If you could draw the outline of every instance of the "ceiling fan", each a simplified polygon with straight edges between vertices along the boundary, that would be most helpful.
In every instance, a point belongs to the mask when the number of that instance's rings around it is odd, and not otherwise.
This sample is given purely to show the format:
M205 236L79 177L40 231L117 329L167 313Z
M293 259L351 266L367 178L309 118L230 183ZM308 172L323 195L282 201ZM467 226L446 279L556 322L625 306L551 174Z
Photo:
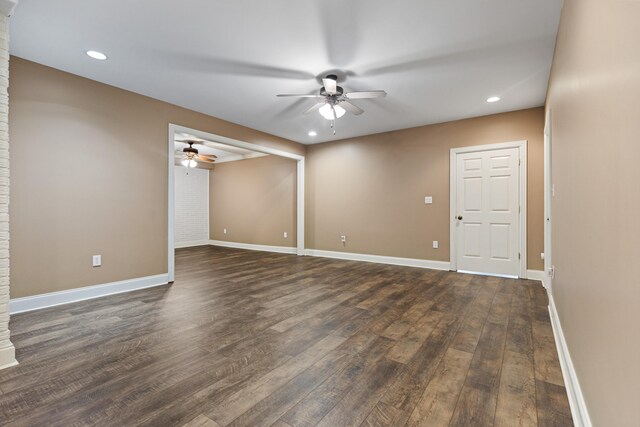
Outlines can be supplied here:
M199 154L199 150L193 147L194 144L202 144L202 141L192 140L183 140L178 142L189 144L180 151L176 151L176 155L182 158L181 163L184 166L190 168L196 167L198 162L210 164L214 163L217 156L208 154Z
M358 99L379 98L384 97L388 94L383 90L344 92L343 88L337 85L337 75L330 74L322 79L324 85L320 89L319 94L314 95L300 94L278 94L277 97L316 98L320 100L314 105L303 112L303 114L309 114L317 110L325 119L333 121L341 117L348 111L355 115L360 115L365 111L352 103L349 100Z

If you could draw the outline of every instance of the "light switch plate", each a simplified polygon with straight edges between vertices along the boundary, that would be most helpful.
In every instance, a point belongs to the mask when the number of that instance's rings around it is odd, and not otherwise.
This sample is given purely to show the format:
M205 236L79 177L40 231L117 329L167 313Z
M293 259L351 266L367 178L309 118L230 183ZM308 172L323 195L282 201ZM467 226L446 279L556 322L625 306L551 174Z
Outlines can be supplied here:
M433 241L433 247L434 249L438 249L439 245L439 242L437 241Z
M93 267L97 267L101 266L101 255L94 255L92 258L92 263Z
M427 196L424 198L425 204L431 204L433 203L433 199L432 196Z
M288 233L286 231L283 233L283 237L286 238L288 237Z

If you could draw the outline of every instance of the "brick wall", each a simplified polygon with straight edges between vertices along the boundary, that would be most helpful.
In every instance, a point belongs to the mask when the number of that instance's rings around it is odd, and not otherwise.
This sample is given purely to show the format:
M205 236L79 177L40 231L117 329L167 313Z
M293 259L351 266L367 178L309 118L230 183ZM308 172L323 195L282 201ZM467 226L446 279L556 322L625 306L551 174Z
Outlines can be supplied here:
M8 305L9 300L9 165L8 90L9 81L8 18L0 12L0 369L15 364L15 350L10 340Z

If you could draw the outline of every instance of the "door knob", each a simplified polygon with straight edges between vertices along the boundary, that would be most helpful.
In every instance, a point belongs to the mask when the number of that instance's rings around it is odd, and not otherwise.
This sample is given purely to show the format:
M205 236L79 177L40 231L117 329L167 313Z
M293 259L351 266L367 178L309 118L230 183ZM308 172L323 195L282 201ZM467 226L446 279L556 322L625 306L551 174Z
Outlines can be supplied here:
M457 220L461 220L464 218L461 216L457 216Z

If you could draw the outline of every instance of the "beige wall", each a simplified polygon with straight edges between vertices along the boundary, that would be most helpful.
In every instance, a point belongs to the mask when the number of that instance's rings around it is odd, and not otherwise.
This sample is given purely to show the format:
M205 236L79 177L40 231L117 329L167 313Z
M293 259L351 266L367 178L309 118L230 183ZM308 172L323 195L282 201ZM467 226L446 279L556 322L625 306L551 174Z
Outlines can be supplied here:
M307 248L334 250L448 261L449 248L448 221L448 148L525 139L529 140L529 249L529 268L542 269L538 254L542 251L542 108L423 127L318 145L307 148L295 143L14 57L12 61L11 101L12 147L12 298L26 296L166 272L167 175L166 156L167 125L172 123L302 154L307 151ZM243 161L252 176L262 176L261 187L251 187L245 175L237 175L248 197L236 201L245 208L233 215L212 209L211 239L284 246L295 246L295 161L272 157ZM255 207L256 194L268 194L267 185L275 184L272 207ZM235 166L219 164L212 179L234 175ZM91 268L91 255L103 255L103 267ZM252 211L264 213L263 224L250 220ZM434 196L434 205L423 205L424 195ZM339 244L340 233L349 236L346 248ZM440 240L440 249L431 249L431 240ZM267 162L282 162L275 168L266 167ZM225 226L230 231L227 236L219 234ZM288 240L280 237L288 229Z
M277 246L296 246L296 174L297 164L295 160L274 156L267 156L219 164L209 174L209 218L210 239L215 240ZM284 232L288 233L287 239L283 237ZM227 234L222 233L226 227Z
M449 148L528 139L528 268L542 270L540 254L543 250L543 141L544 113L542 108L526 110L378 134L311 146L307 150L306 240L307 248L444 261L449 261ZM433 205L424 205L424 196L433 196ZM339 239L342 234L347 234L347 244L343 246ZM432 249L432 240L439 240L439 249Z
M11 297L15 298L167 272L167 140L168 124L173 123L245 141L303 154L306 147L295 143L120 89L12 57L10 95L11 151ZM93 254L103 254L103 267L91 268Z
M548 93L547 106L552 112L552 172L555 194L552 203L553 227L552 250L556 272L553 287L554 299L570 353L594 426L640 426L640 282L637 267L640 256L640 102L640 1L587 1L565 0Z

